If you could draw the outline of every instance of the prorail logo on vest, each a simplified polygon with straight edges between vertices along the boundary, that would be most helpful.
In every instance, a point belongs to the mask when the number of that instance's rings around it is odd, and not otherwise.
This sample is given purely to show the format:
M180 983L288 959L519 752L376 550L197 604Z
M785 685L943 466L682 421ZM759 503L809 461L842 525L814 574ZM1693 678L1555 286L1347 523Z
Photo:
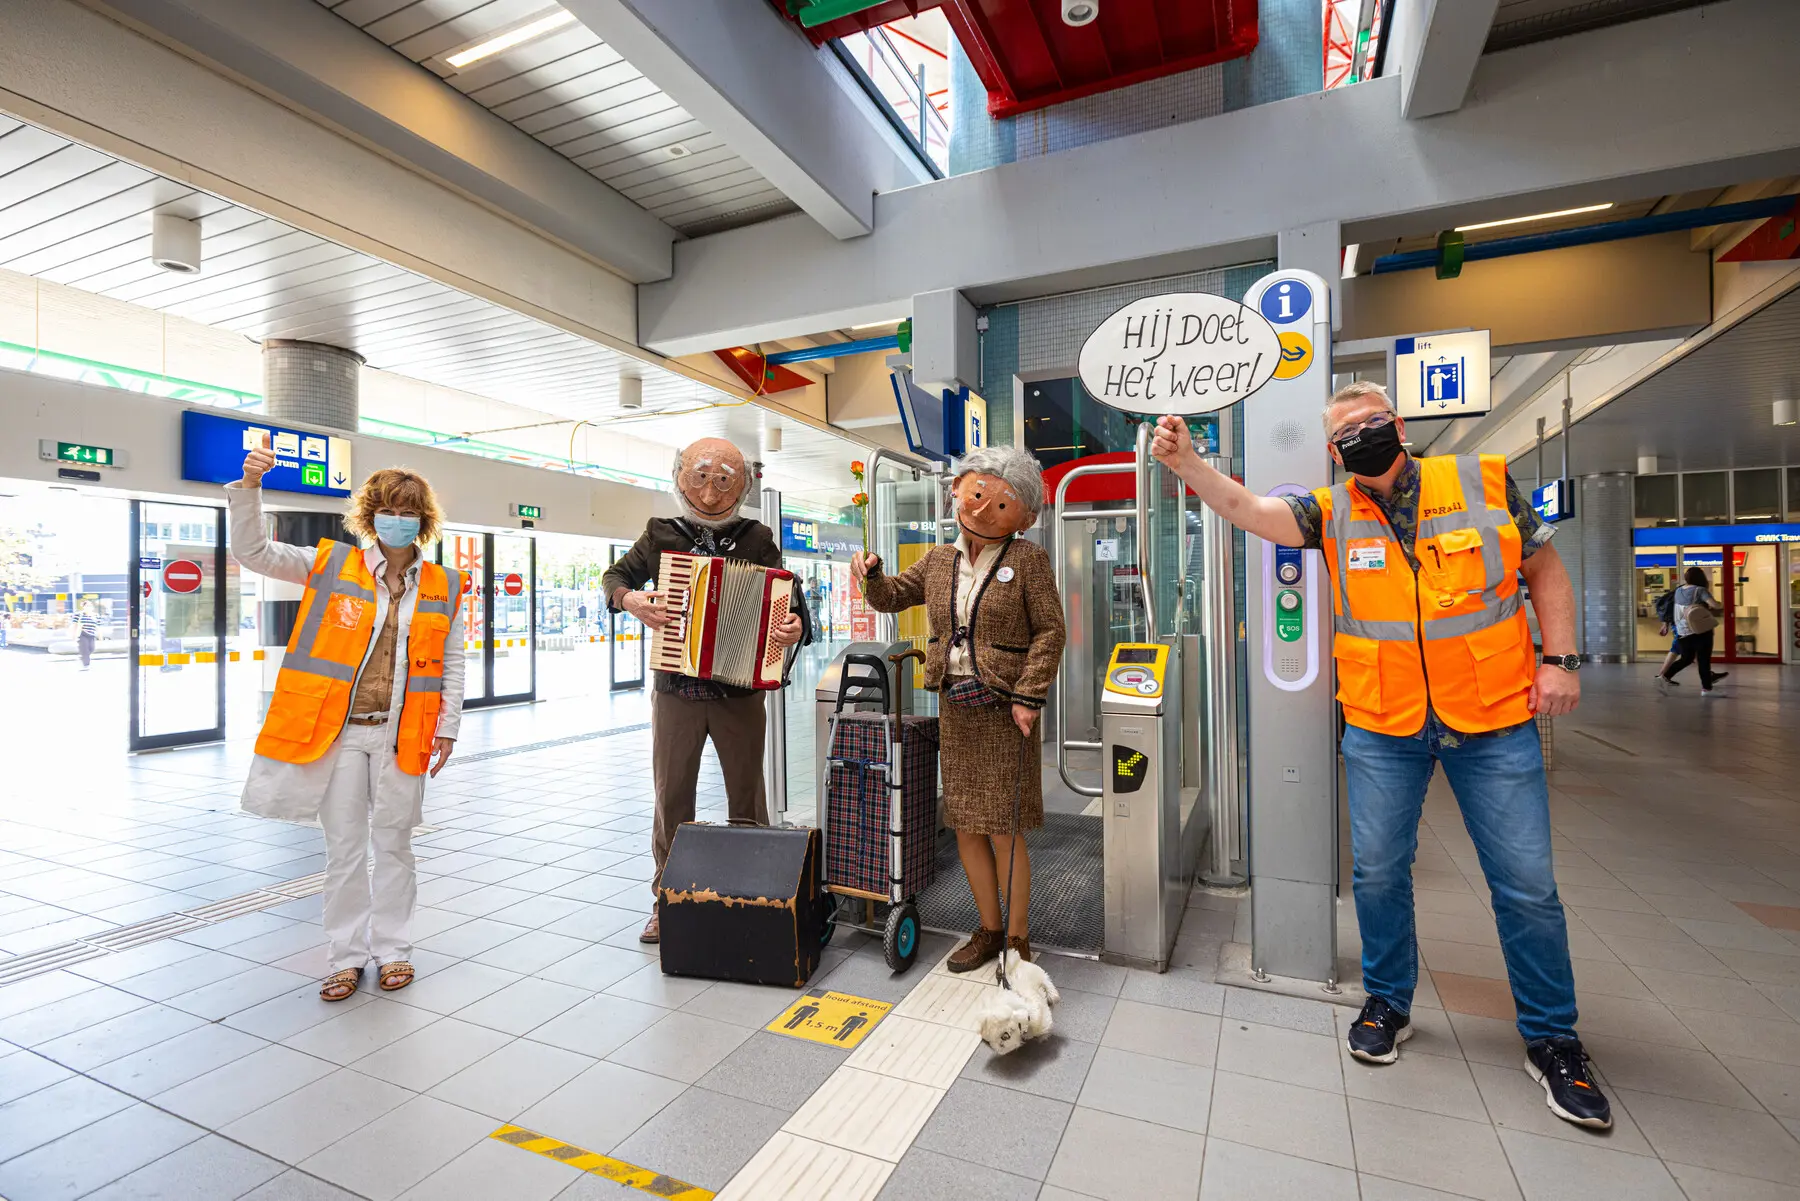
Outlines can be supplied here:
M1206 293L1173 293L1136 300L1113 313L1085 340L1078 363L1082 385L1094 399L1111 407L1135 413L1197 414L1221 409L1257 391L1272 378L1282 360L1283 348L1274 328L1260 313L1228 298Z

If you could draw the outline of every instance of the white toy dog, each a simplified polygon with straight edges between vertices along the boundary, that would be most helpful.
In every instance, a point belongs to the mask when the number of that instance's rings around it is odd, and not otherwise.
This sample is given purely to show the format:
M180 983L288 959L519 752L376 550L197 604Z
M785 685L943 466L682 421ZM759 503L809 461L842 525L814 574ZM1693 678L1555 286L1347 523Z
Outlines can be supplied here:
M978 1029L983 1040L996 1054L1004 1055L1016 1050L1024 1041L1046 1037L1053 1028L1052 1007L1059 1003L1061 996L1047 973L1034 963L1021 961L1017 951L1005 951L1005 975L1012 988L997 988L984 1000Z

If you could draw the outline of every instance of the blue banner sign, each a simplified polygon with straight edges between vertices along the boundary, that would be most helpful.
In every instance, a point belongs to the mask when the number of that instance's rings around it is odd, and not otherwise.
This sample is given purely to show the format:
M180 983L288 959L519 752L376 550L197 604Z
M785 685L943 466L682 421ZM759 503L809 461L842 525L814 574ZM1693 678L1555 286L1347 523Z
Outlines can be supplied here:
M1736 545L1759 544L1800 543L1800 523L1763 522L1726 525L1673 526L1639 528L1633 530L1633 546L1668 546L1730 544Z
M195 482L226 483L242 478L242 465L248 450L263 445L265 435L277 462L262 479L264 489L347 498L356 485L351 463L351 442L345 438L193 410L182 413L182 479Z

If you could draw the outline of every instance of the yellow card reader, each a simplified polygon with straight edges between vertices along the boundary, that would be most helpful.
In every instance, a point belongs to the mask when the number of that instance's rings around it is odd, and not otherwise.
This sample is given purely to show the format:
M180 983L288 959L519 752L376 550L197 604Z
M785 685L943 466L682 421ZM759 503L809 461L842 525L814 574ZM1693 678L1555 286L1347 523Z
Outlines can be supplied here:
M1119 643L1113 650L1106 673L1104 688L1106 692L1143 700L1157 699L1162 696L1170 648L1163 644Z

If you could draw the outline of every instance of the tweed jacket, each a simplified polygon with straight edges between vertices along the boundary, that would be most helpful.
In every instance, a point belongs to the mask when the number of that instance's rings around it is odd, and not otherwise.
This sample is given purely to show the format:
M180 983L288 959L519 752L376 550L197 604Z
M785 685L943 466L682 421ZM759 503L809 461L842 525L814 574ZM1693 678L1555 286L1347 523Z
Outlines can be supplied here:
M972 659L977 678L1006 699L1033 708L1043 708L1060 664L1066 636L1062 606L1048 554L1034 543L1015 537L1002 550L1000 559L975 599L970 625L974 648ZM882 574L879 563L863 583L868 605L881 612L897 612L922 603L927 607L930 634L926 650L925 687L936 692L943 684L954 621L951 601L959 551L954 546L941 544L896 577ZM999 578L1004 568L1011 568L1010 579Z

